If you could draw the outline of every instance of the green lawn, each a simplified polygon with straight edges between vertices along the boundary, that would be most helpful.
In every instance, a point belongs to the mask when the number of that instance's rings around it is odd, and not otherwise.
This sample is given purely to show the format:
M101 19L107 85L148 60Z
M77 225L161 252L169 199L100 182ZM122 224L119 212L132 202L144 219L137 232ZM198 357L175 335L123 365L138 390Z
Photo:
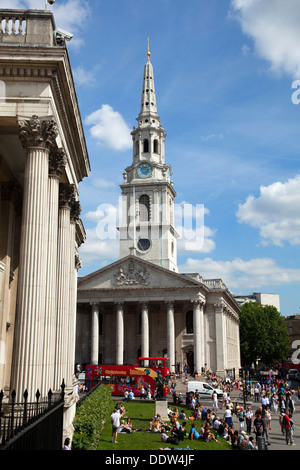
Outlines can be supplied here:
M231 450L232 448L230 444L222 438L218 437L218 442L206 442L191 440L187 437L176 446L161 442L161 437L160 433L154 433L146 432L149 427L149 423L155 414L155 402L145 402L138 400L137 401L124 403L127 412L126 417L130 418L135 429L142 429L142 431L131 434L118 434L117 443L111 443L111 432L110 413L109 414L106 423L102 432L97 450L115 450L119 451L126 450L150 450L154 451L160 448L170 447L175 448L185 448L189 445L190 449L201 450ZM187 420L186 430L189 431L191 427L192 421ZM184 407L179 408L184 409L187 417L191 416L191 412ZM199 432L201 421L197 421L196 428ZM111 406L111 412L117 402L113 402Z

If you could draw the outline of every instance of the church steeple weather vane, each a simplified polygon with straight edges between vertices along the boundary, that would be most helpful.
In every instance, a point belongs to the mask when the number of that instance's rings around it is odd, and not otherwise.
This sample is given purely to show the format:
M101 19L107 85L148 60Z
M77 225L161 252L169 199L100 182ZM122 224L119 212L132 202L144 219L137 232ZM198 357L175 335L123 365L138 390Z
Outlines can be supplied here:
M150 58L151 54L149 48L149 36L147 39L148 43L147 56L148 57L147 62L150 62Z

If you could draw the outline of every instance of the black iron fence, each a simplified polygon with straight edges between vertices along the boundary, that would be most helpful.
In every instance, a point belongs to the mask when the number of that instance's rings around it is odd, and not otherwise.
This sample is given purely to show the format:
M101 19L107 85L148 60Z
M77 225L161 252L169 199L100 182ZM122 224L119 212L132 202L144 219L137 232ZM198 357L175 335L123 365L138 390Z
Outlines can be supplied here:
M63 428L63 419L64 405L65 385L63 380L60 393L54 393L50 390L46 398L41 399L40 393L38 390L35 396L36 400L33 402L28 402L28 393L26 389L23 396L24 401L20 403L16 402L16 391L12 391L9 402L4 401L4 395L2 390L0 393L0 450L62 450Z

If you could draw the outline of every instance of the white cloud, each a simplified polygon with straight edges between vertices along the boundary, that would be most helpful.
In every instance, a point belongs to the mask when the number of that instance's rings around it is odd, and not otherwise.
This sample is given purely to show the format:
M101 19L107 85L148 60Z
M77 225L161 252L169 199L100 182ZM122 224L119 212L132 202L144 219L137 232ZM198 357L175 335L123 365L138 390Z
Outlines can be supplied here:
M200 137L202 141L206 142L211 140L218 139L216 140L221 140L225 137L224 136L223 134L209 134L211 135L203 136Z
M260 189L260 195L257 199L253 196L249 196L244 204L240 204L237 213L238 221L259 229L260 235L265 243L272 242L274 245L281 246L285 240L292 245L300 245L300 174L284 183L280 182L276 182L268 186L262 186Z
M92 262L99 261L99 265L103 265L103 260L110 260L119 258L119 239L100 239L95 228L93 229L86 229L86 240L84 244L79 248L79 254L81 258L83 266Z
M129 127L120 113L114 110L110 105L104 104L101 108L89 115L85 120L85 125L92 126L90 130L91 135L97 140L99 144L110 148L119 151L130 149L132 146L132 141L130 135L131 132Z
M254 40L255 50L258 55L270 62L272 70L276 72L284 72L296 78L300 78L300 50L298 46L300 42L300 4L299 0L231 0L232 13L236 15L241 25L243 32Z
M231 261L216 261L210 258L198 259L188 258L184 265L179 267L179 271L185 273L193 273L197 272L205 279L222 279L230 290L242 289L242 291L255 289L260 290L268 286L272 286L276 285L280 286L287 283L300 281L300 269L291 269L278 266L275 260L268 258L257 258L246 261L241 259L235 259Z
M216 246L214 240L212 239L215 235L216 231L205 225L204 221L205 215L209 215L209 210L202 204L193 205L186 202L182 202L174 205L174 227L179 236L177 243L178 253L183 254L188 252L209 253L214 250Z
M75 80L76 85L81 86L81 85L90 86L94 85L96 81L95 77L95 73L93 71L85 70L83 66L79 65L79 66L73 69L74 80Z

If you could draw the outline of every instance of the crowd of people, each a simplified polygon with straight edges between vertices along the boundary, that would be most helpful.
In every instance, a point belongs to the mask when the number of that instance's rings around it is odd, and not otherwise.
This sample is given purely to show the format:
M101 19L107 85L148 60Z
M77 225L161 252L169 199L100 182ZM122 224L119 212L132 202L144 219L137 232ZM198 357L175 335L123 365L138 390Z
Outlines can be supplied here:
M242 381L237 382L225 381L213 383L217 388L222 389L223 395L220 400L215 392L212 397L211 406L208 407L202 404L200 395L196 392L187 394L185 409L182 395L176 393L176 381L172 380L170 384L173 398L173 406L168 406L168 420L163 421L159 414L154 416L150 422L147 432L160 433L161 441L170 444L177 445L184 440L201 440L205 442L218 442L219 437L225 439L234 449L243 450L258 450L262 445L271 446L270 435L273 420L278 420L283 437L288 445L295 445L293 437L294 429L293 416L300 401L300 386L296 393L292 388L291 381L274 379L274 378L263 384L259 382L245 385ZM117 442L117 433L131 433L136 432L129 419L124 420L125 408L120 402L112 415L112 442ZM246 387L251 397L251 405L231 400L232 391Z
M297 392L292 388L292 382L287 379L280 380L271 376L263 383L257 382L253 384L247 382L215 381L214 385L223 391L222 400L219 404L217 394L213 393L211 410L202 406L200 398L196 392L187 397L187 403L192 412L192 419L198 419L209 424L220 436L229 441L233 448L241 450L254 450L258 448L262 437L267 446L271 445L270 435L272 420L278 419L281 431L287 445L295 445L293 437L294 430L293 415L296 410L296 405L300 403L300 385ZM233 389L245 390L252 399L252 405L236 402L231 402L231 393ZM236 420L238 429L234 429L233 416ZM176 403L176 394L173 389L173 397Z

